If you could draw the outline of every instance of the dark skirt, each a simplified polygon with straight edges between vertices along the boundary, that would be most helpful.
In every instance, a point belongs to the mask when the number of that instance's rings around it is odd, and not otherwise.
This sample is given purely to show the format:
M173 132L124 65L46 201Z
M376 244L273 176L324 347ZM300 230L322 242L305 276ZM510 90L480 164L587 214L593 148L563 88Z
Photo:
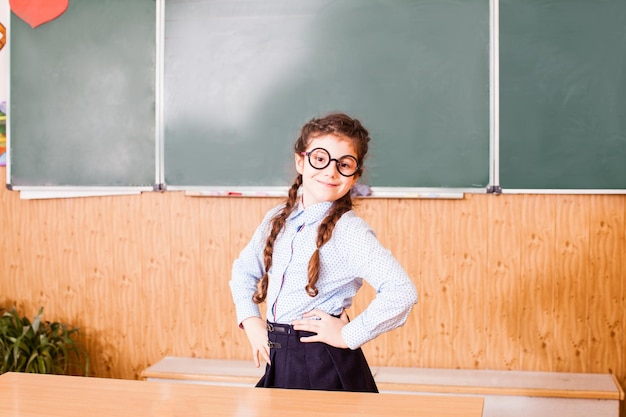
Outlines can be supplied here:
M270 344L270 353L271 365L266 365L265 373L256 386L258 387L319 390L369 392L379 392L361 348L355 350L336 348L321 342L301 343L299 338L313 335L314 333L293 330L293 326L268 323L268 333Z

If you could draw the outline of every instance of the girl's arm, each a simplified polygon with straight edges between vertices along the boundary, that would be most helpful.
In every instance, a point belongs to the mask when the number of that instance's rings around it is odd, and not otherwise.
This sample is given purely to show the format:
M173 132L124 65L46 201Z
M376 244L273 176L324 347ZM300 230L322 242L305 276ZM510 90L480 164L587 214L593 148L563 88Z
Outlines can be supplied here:
M293 321L294 329L316 332L318 335L302 338L303 342L323 342L336 347L355 349L379 335L402 325L407 319L412 307L417 302L417 293L412 280L391 253L381 245L367 224L352 213L346 213L340 220L334 232L333 239L327 243L329 253L345 255L328 258L325 268L349 270L354 280L365 279L377 292L376 296L365 310L348 323L347 316L342 320L319 310L314 310L304 314L302 319Z
M344 215L339 222L350 232L339 234L338 245L349 248L346 259L354 270L356 276L364 278L376 291L376 295L367 308L341 329L343 337L349 347L355 349L383 333L399 327L405 323L413 306L417 301L417 291L412 279L388 249L382 246L369 226L360 217Z
M256 229L251 239L241 252L238 257L233 263L229 285L231 290L231 294L236 308L237 321L243 329L242 322L249 317L261 317L259 306L252 301L252 297L257 288L257 284L264 272L263 253L268 225L277 208L275 208L267 213L261 224Z
M268 339L266 323L259 317L250 317L241 322L245 331L251 346L253 359L257 369L260 365L259 357L263 359L266 363L271 365L269 354Z

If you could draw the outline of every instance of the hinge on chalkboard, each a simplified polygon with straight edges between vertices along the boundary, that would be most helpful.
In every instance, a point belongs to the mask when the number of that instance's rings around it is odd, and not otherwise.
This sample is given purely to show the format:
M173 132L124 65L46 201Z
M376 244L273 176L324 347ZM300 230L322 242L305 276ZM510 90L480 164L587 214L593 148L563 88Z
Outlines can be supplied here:
M498 195L502 193L502 189L501 186L497 185L491 185L487 187L487 193L490 194L494 194Z
M162 192L166 191L167 187L165 183L161 183L159 184L155 184L153 187L153 191Z

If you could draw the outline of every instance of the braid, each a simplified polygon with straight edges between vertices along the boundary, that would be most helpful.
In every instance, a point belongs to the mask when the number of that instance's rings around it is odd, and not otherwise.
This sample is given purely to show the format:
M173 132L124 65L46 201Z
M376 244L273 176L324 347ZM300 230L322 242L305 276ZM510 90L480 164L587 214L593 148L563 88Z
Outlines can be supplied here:
M308 282L306 289L309 296L313 297L317 296L318 292L316 285L319 278L320 262L320 248L329 241L331 237L336 224L343 214L351 210L354 206L349 192L341 198L335 201L330 212L322 222L318 229L318 235L316 243L317 247L315 251L310 259L308 267Z
M296 205L298 196L298 190L302 182L302 176L298 175L293 184L289 190L285 205L281 211L275 215L271 222L271 231L266 241L266 245L263 253L265 270L263 275L258 284L255 292L252 298L256 304L260 304L266 299L269 279L268 273L272 266L273 248L275 241L278 235L283 228L287 218L291 213Z

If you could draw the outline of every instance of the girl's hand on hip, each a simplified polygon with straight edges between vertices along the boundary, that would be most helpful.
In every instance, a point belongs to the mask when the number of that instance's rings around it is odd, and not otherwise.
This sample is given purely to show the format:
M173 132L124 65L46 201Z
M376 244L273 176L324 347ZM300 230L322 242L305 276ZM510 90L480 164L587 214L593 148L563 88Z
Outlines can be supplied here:
M266 322L259 317L249 317L242 322L245 331L252 349L253 360L257 368L260 367L260 363L259 356L268 364L271 364L269 355L268 338Z
M339 318L330 315L318 309L303 314L303 319L299 320L294 320L292 324L295 330L299 330L316 333L316 335L300 338L300 341L305 343L314 342L322 342L337 348L349 348L342 337L342 329L349 321L346 311L344 310Z

